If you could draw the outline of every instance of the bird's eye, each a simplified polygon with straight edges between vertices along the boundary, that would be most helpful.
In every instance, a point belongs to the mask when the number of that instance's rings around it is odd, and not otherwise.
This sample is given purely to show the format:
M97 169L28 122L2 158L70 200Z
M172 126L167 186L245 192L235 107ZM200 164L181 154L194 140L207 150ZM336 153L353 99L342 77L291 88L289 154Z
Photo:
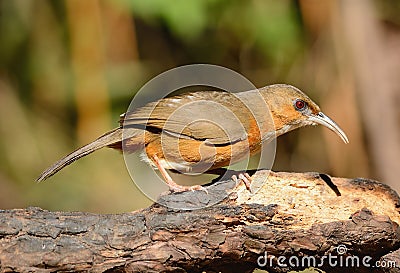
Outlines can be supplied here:
M305 109L307 107L307 103L304 101L300 99L297 99L294 104L294 105L296 109L296 110L300 110L300 111Z

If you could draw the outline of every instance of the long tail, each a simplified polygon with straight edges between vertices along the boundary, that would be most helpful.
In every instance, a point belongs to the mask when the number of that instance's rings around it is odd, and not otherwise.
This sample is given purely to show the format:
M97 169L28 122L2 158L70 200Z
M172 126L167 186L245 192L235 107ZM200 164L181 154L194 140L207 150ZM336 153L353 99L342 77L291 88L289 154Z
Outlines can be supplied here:
M97 150L107 146L118 147L120 142L122 141L122 128L117 128L113 130L106 133L98 138L94 141L76 150L58 161L50 167L41 173L41 174L37 180L39 182L44 180L50 177L56 173L63 168L67 166L73 162Z

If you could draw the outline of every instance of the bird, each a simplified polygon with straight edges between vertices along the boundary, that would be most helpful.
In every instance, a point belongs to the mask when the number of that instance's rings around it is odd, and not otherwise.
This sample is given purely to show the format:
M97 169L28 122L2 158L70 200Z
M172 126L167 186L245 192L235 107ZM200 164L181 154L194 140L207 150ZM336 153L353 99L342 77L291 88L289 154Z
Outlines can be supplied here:
M142 159L151 165L154 169L158 169L171 191L176 192L205 189L201 185L189 186L178 185L171 177L168 171L177 172L185 174L202 173L216 173L223 168L260 152L263 144L269 142L283 134L298 128L310 125L323 125L337 134L345 144L349 142L345 133L335 122L321 111L319 106L298 88L287 84L274 84L257 89L235 93L224 91L202 91L190 92L160 99L135 109L130 110L120 116L119 127L107 132L90 143L65 156L41 173L37 181L42 181L50 177L71 163L101 148L108 147L130 153L140 152ZM246 174L238 177L247 183L250 177Z

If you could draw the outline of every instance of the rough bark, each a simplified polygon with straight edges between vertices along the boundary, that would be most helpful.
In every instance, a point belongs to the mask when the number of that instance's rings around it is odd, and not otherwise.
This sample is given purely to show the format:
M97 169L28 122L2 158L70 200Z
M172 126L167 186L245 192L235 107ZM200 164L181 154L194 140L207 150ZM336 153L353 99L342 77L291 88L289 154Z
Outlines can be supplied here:
M164 195L158 202L175 207L186 207L186 209L172 209L159 204L155 204L143 210L115 215L103 215L80 212L51 212L36 208L6 210L0 211L0 267L2 272L53 272L58 271L125 272L251 272L257 267L273 272L286 272L292 269L300 269L313 264L301 264L302 259L306 262L312 255L316 260L316 266L328 272L370 272L371 268L366 267L361 263L364 256L372 257L368 264L374 265L375 261L400 263L399 196L388 187L372 180L333 178L319 173L278 173L259 171L253 177L253 184L261 186L256 194L249 193L243 185L235 186L234 181L224 181L208 186L208 192L198 191ZM345 267L346 257L359 257L360 267ZM337 256L338 266L330 266L326 257L321 267L320 258L331 255ZM396 267L372 268L377 272L400 272ZM287 267L278 266L276 257L284 255ZM222 199L218 204L198 209L187 209L192 206L212 204ZM293 255L292 262L300 261L299 265L290 266L290 260Z

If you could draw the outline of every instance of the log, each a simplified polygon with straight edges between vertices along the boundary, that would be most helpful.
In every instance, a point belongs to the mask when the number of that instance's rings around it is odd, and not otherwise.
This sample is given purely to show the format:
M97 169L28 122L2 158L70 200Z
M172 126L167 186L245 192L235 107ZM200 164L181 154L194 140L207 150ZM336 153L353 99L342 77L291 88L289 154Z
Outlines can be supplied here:
M253 184L259 187L256 193L249 192L244 185L228 180L215 183L207 187L207 192L201 191L167 194L160 197L158 202L145 209L128 213L104 215L81 212L53 212L36 208L0 210L0 272L54 272L58 271L123 272L252 272L256 267L271 272L285 272L311 267L316 267L328 272L399 272L400 259L399 196L385 184L366 179L332 178L325 174L313 173L277 173L266 171L259 171L252 176ZM385 267L376 267L377 263Z

